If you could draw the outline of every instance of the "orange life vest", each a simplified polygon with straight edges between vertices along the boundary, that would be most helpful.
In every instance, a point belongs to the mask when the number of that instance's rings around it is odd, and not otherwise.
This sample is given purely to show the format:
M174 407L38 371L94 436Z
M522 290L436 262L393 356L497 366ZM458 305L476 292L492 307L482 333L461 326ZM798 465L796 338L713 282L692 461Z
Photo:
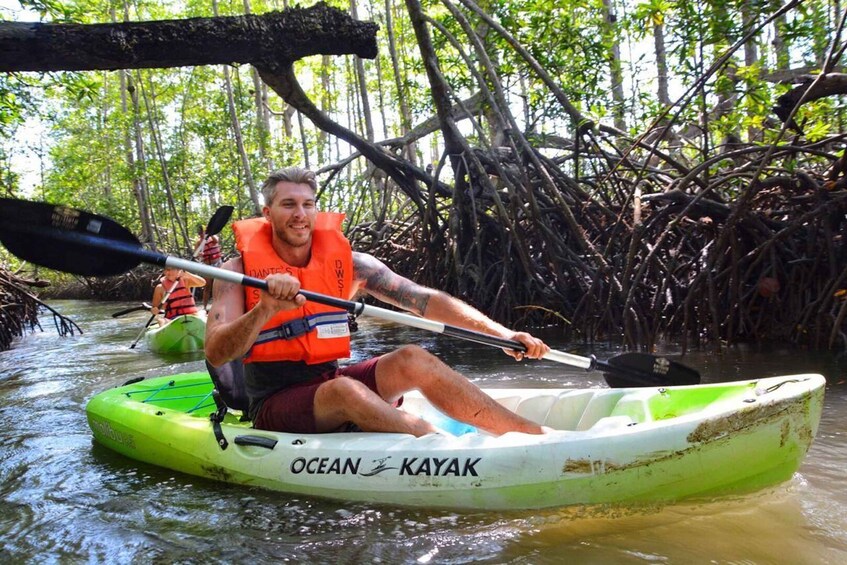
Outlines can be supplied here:
M344 214L319 212L312 235L311 257L308 265L301 268L290 266L279 257L273 248L271 225L265 218L255 218L233 223L237 248L241 255L245 275L262 279L273 273L289 273L299 280L303 289L348 300L352 289L352 252L350 244L341 231ZM244 363L279 361L304 361L308 364L325 363L350 356L350 337L346 311L309 301L299 309L278 312L262 329L256 341L244 359ZM261 290L245 286L245 308L250 311L259 301Z
M173 289L165 302L165 318L172 319L184 314L194 314L198 311L192 294L190 290L186 288L181 279L177 279L172 287ZM162 283L166 294L168 290L166 283L170 281L166 281Z
M221 251L221 247L216 236L211 236L206 238L202 253L202 259L204 263L212 265L220 261L222 256Z

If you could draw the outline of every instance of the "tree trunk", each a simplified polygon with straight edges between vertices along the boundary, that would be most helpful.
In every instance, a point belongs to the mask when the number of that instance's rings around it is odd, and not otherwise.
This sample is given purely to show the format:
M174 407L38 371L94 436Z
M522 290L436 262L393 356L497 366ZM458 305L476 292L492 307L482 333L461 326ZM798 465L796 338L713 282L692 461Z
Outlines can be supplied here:
M664 23L654 24L653 29L654 45L657 68L657 94L660 104L665 107L669 107L671 104L668 85L669 79L668 67L664 33Z
M613 0L602 0L604 21L605 39L608 43L609 75L613 105L614 126L621 131L626 131L626 123L624 118L625 100L623 86L623 77L620 54L620 50L617 20L613 5Z
M141 177L135 163L132 144L132 135L130 129L126 128L123 132L123 143L128 172L131 176L132 191L137 203L141 226L141 241L150 243L155 251L155 245L143 177ZM129 77L126 70L120 69L118 73L120 84L121 107L123 115L128 115L127 95L129 90ZM113 23L117 21L116 13L113 6L110 10ZM128 20L128 6L124 2L124 17ZM134 108L133 116L137 116L137 108ZM133 98L134 105L137 99ZM135 120L133 127L137 126Z
M785 37L785 31L788 25L786 16L784 14L776 18L773 24L774 39L772 43L776 60L775 70L788 70L790 67L790 60L789 47L786 42Z
M113 70L119 69L162 68L232 63L271 64L294 61L311 55L322 54L340 55L353 54L366 58L373 58L377 55L376 34L378 27L375 23L353 21L348 14L321 2L309 8L297 8L260 15L102 24L56 24L0 22L0 71Z
M370 142L374 142L375 136L371 114L371 107L368 92L366 75L363 62L361 58L355 58L353 62L355 67L355 71L360 94L361 109L365 127L366 139ZM356 1L350 0L350 4L351 16L354 20L358 17Z
M320 80L321 84L320 107L322 113L329 114L333 109L333 98L334 86L331 77L330 68L332 64L332 58L326 55L322 57L320 69ZM319 129L317 133L317 156L318 162L323 163L331 160L331 150L329 137L327 132Z
M175 247L181 246L177 237L182 236L182 246L186 249L191 249L191 240L183 220L184 212L178 209L175 201L165 152L158 127L158 123L155 117L157 113L155 107L155 97L153 92L148 96L148 88L144 88L141 70L136 70L137 81L143 97L152 139L157 158L160 164L164 192L165 192L169 210L169 218L174 239L172 243ZM152 88L152 82L149 87Z
M156 237L157 229L155 216L150 207L149 183L146 167L146 154L141 121L141 112L138 95L137 88L130 74L126 72L127 90L129 92L133 110L133 129L135 140L135 177L139 181L133 185L138 189L137 198L143 205L142 211L148 217L150 222L148 243L153 250L157 250ZM132 153L129 160L133 160Z
M258 143L261 164L266 170L270 170L274 168L268 149L268 145L270 140L270 116L266 105L267 93L267 88L262 82L256 69L251 66L250 72L254 90L253 95L256 114L256 135ZM252 11L251 7L250 0L243 0L244 10L246 15L251 15Z
M392 0L385 0L386 27L387 31L389 53L391 60L394 80L400 107L401 129L401 137L405 137L411 129L412 125L412 118L407 99L407 90L404 86L402 79L403 75L400 69L396 40L394 32L393 15L394 6ZM404 151L408 160L413 164L417 164L415 143L411 142L404 147Z
M253 206L255 215L261 215L262 206L253 176L251 163L244 144L243 135L235 101L230 74L228 66L223 66L223 72L225 91L227 99L227 104L234 137L244 173L244 178L248 188L248 193ZM217 0L213 0L213 11L216 17L218 16L218 9Z
M741 4L742 26L744 30L750 30L756 25L758 9L757 5L750 0L746 0ZM759 56L755 38L750 38L744 45L744 63L747 68L751 68L758 63ZM755 127L749 126L747 133L747 141L753 141L758 133ZM747 117L753 117L752 113L748 110Z

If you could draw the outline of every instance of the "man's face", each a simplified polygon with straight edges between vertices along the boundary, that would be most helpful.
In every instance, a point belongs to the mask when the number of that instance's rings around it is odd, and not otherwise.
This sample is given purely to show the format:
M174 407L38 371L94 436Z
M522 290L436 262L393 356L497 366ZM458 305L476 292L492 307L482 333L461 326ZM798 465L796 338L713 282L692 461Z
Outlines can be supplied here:
M293 247L300 247L310 244L312 231L317 213L316 201L314 193L309 185L282 181L277 183L271 204L263 207L263 215L270 221L276 237L284 243Z

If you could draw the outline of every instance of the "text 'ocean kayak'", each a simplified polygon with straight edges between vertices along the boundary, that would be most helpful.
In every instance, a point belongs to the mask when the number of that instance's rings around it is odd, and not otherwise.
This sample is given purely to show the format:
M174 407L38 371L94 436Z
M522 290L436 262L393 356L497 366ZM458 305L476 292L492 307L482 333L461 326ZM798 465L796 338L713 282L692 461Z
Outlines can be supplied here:
M153 327L147 331L145 338L150 350L159 353L185 353L203 350L204 346L206 323L205 318L191 314L176 317L163 326Z
M217 426L209 418L218 411L212 396L213 383L205 372L143 380L97 394L87 405L88 421L97 442L134 459L207 478L288 492L349 500L406 505L476 509L526 509L577 504L666 502L755 491L788 480L799 467L815 436L821 415L826 380L818 374L797 375L727 383L658 388L582 389L486 389L487 393L513 411L558 431L544 435L510 433L497 437L478 432L442 415L418 394L406 394L402 409L425 418L446 432L417 438L403 434L370 433L290 434L255 430L230 411Z

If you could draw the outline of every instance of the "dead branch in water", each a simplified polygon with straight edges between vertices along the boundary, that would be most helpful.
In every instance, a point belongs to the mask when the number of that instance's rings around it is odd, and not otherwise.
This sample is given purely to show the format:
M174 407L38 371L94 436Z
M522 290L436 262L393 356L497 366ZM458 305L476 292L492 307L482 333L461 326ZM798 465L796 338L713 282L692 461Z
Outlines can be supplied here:
M8 271L0 267L0 351L9 349L13 340L18 337L22 337L26 331L32 331L37 327L43 331L38 319L39 308L44 308L51 312L56 330L60 336L72 335L76 332L83 333L77 324L37 298L26 290L25 287L42 288L50 283L39 280L29 280Z

